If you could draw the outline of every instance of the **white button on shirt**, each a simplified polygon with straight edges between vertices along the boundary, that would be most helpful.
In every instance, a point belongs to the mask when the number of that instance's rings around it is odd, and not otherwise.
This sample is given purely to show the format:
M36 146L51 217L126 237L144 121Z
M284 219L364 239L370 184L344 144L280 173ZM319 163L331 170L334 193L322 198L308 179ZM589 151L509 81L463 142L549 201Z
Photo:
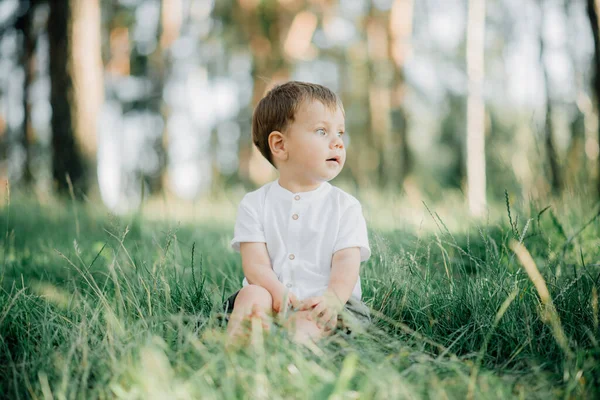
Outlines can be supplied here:
M277 180L265 185L257 190L246 194L239 205L233 239L230 244L235 251L239 251L241 242L265 242L267 247L273 269L279 280L300 299L322 294L327 289L331 272L331 264L334 253L345 248L356 247L360 248L360 261L366 261L370 256L371 252L369 247L366 224L360 204L357 199L338 188L325 182L311 192L293 193L280 186ZM352 292L352 297L359 301L361 297L360 277ZM244 278L243 287L248 284Z

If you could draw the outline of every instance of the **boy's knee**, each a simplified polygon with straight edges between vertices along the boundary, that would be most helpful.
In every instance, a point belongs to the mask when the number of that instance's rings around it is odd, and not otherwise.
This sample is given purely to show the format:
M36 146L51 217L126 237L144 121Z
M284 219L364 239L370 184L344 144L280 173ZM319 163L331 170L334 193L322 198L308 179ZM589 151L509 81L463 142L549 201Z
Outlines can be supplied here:
M235 305L242 303L246 305L251 306L257 304L265 308L272 306L272 297L268 290L261 286L257 285L250 284L242 288L239 292L237 296L235 301Z

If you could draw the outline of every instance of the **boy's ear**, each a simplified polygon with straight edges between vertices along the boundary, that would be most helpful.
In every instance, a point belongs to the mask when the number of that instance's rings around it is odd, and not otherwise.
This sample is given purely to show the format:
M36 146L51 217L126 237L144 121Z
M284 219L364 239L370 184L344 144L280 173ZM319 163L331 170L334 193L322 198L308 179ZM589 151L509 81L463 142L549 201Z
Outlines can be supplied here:
M274 160L284 161L288 159L288 155L285 136L279 131L272 131L268 138L268 142L270 149L272 155Z

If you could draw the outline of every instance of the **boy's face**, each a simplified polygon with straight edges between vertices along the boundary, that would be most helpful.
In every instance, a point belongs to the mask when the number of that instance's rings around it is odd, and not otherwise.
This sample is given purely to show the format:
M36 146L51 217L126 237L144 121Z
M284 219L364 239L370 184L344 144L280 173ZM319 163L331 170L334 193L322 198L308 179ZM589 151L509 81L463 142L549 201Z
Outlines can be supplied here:
M288 153L288 160L279 169L285 168L287 173L306 183L318 183L335 178L341 171L344 165L346 157L346 152L342 137L345 131L345 122L344 115L338 106L334 111L330 109L318 100L314 101L309 100L302 103L299 107L294 117L294 121L286 128L286 145Z

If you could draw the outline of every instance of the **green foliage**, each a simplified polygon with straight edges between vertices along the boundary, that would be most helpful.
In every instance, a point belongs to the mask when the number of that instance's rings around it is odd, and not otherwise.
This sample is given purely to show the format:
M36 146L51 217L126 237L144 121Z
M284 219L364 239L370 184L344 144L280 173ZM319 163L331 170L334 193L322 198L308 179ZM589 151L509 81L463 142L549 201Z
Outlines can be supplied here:
M0 221L7 221L6 238L0 257L4 260L0 274L0 394L20 398L52 392L57 398L228 398L250 397L293 398L363 397L368 398L466 398L472 389L475 398L505 398L515 396L531 398L565 397L592 398L598 395L600 357L597 298L600 275L598 237L600 225L594 212L586 213L586 207L569 207L570 213L555 205L547 209L530 204L528 210L509 202L505 224L474 226L465 234L454 234L434 211L430 213L440 229L430 235L408 231L371 231L372 257L362 268L364 299L372 309L375 324L366 332L350 336L340 333L326 340L314 351L294 345L278 327L257 345L235 350L224 348L224 330L217 316L224 298L239 287L242 276L239 256L227 249L232 226L195 226L149 222L138 217L103 216L78 206L42 206L21 201L1 210ZM538 292L508 246L516 238L528 248L547 285L574 356L565 355L544 319Z

